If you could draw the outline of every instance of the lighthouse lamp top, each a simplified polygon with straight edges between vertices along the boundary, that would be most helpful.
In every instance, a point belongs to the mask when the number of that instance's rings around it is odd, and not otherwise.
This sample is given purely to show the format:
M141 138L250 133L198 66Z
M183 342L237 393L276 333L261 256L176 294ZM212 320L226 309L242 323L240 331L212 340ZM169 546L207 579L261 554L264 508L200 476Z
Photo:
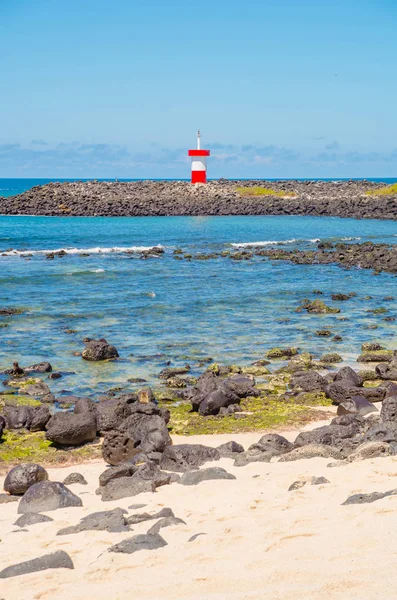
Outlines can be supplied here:
M197 149L195 150L188 150L188 156L210 156L210 151L208 150L202 150L201 147L201 132L202 131L198 130L197 135Z

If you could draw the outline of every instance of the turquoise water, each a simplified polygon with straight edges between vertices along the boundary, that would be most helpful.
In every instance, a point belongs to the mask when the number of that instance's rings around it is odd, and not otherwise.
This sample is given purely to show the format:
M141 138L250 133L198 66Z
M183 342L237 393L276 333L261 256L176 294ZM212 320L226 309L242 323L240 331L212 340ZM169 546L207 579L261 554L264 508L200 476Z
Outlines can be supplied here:
M6 197L20 194L30 189L35 186L44 185L48 183L56 181L60 182L73 181L77 181L77 179L40 179L36 178L26 179L5 179L0 178L0 197ZM368 181L383 182L386 184L397 183L397 178L369 178ZM138 179L119 179L119 181L141 181ZM88 181L88 179L79 179L79 181ZM325 181L332 181L332 179L322 179ZM111 179L106 179L107 181L115 181ZM100 179L98 181L105 181ZM342 178L338 180L344 180Z
M192 254L230 249L232 244L260 242L272 248L277 241L285 247L315 248L316 240L342 240L348 238L397 243L397 222L307 217L165 217L109 218L0 217L0 307L23 307L24 314L10 317L0 316L0 324L7 323L8 327L0 329L0 370L9 367L14 359L23 365L48 359L58 371L75 372L49 384L54 392L68 391L91 393L126 383L127 378L140 377L158 383L156 376L169 360L174 365L189 363L197 373L199 359L210 357L220 362L246 364L263 357L267 349L277 345L295 345L319 355L329 351L338 351L347 362L358 355L361 342L381 338L390 348L397 343L396 323L383 321L386 316L397 316L396 279L390 273L377 276L366 270L345 270L335 266L297 266L282 262L272 263L259 257L251 261L235 261L225 258L185 261L175 260L173 249L180 248ZM73 354L83 349L82 339L87 336L106 338L118 348L121 361L105 364L87 363ZM326 303L341 306L340 315L310 315L295 311L304 298L314 299L313 290L321 290ZM165 251L163 257L142 260L134 249L162 245ZM326 328L344 338L339 344L317 336L314 331ZM357 296L347 302L333 303L330 294L356 292ZM47 260L44 252L64 248L68 253L62 258ZM387 308L387 314L374 315L366 311L380 307ZM384 297L395 296L396 300L386 301ZM377 324L378 330L368 329Z

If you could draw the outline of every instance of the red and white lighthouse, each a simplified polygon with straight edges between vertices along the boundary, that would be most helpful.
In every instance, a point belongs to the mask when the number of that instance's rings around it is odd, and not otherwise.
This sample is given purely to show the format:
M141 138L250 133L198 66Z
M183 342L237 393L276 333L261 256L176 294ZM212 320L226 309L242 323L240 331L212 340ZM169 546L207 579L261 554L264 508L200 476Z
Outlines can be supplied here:
M201 135L200 131L198 131L197 136L197 149L188 150L188 156L191 157L191 184L201 183L205 184L207 180L206 174L207 168L207 157L210 156L210 151L201 149L200 141Z

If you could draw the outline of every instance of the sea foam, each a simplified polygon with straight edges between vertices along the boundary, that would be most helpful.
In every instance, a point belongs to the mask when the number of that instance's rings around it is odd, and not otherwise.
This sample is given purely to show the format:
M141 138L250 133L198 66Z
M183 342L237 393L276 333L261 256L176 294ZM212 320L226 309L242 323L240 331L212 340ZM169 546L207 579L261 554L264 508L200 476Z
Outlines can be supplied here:
M3 256L19 256L44 255L54 253L64 252L69 255L90 254L107 254L111 253L140 252L148 251L157 248L164 248L160 245L155 246L142 246L120 247L104 247L82 248L64 248L50 249L28 250L13 250L15 249L0 253Z
M315 238L313 239L300 239L278 240L263 241L255 242L233 243L230 245L237 248L250 247L255 247L273 245L282 245L303 242L317 243L322 240Z

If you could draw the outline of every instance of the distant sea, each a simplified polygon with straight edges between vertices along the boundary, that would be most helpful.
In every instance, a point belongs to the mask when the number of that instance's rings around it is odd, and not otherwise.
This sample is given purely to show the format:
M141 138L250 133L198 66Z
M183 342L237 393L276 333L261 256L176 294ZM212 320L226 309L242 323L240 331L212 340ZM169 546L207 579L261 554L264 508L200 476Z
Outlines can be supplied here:
M53 178L49 179L29 178L0 178L0 197L7 197L23 193L33 187L47 184L53 182L89 181L96 178L85 179L83 178L59 179ZM311 181L315 180L320 181L339 181L348 180L348 178L295 178L299 181ZM379 182L383 182L387 184L397 183L397 178L366 178L368 181ZM155 181L188 181L188 179L179 178L177 179L170 179L163 178L159 179L152 179ZM118 179L118 181L138 181L149 180L140 178L136 179ZM260 178L270 181L277 181L281 178ZM115 181L115 179L108 178L106 179L95 179L98 181ZM237 178L240 180L254 180L254 178ZM351 179L360 180L365 178L353 178Z

